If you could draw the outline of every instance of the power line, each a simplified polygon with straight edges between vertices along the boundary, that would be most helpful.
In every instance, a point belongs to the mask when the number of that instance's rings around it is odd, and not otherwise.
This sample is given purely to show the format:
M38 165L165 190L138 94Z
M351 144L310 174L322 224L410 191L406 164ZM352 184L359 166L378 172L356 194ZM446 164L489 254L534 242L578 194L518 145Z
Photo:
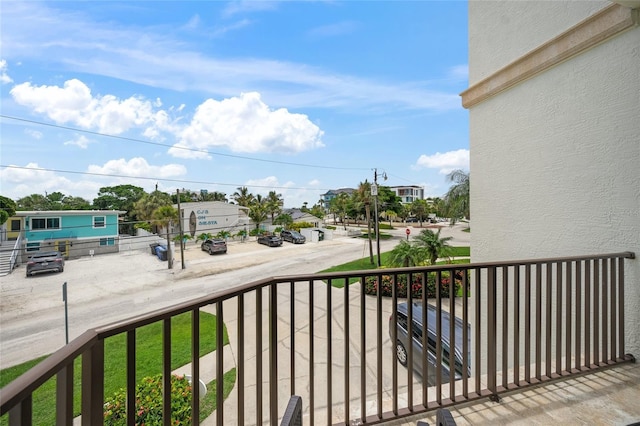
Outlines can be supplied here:
M145 144L167 148L171 148L217 156L246 160L301 167L338 170L369 170L366 168L341 167L322 165L307 164L263 159L245 156L215 152L207 150L183 147L140 139L108 134L49 123L32 120L0 114L1 118L43 126L83 133L92 135Z
M250 188L277 189L288 189L329 191L329 189L305 187L291 187L267 185L252 185L232 183L223 183L207 181L200 181L180 179L163 178L158 176L152 177L101 173L77 171L66 170L46 168L40 168L0 164L0 168L13 169L40 171L94 176L103 177L112 177L132 179L148 180L179 183L184 184L216 185L221 186L244 187Z

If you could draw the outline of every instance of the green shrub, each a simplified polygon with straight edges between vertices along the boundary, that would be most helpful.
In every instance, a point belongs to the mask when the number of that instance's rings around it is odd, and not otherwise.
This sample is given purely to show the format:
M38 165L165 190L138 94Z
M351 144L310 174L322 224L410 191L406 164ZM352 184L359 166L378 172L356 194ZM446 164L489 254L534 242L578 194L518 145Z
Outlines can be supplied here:
M151 377L146 377L136 387L136 415L135 424L151 426L156 425L162 425L162 374ZM191 386L185 377L173 375L171 379L171 425L191 425L191 411L192 391ZM126 390L122 388L104 402L104 426L126 426Z
M383 229L387 230L394 229L394 227L386 223L380 222L378 224L379 229Z
M315 225L311 223L307 222L295 222L290 225L289 229L294 230L300 232L300 229L305 228L315 228Z
M325 225L325 228L331 230L335 230L337 229L336 226L327 225L326 227Z
M412 298L421 298L423 290L423 278L422 274L412 274L411 291ZM400 274L396 276L396 289L397 297L403 298L407 298L407 288L408 274ZM451 281L449 272L444 271L441 275L439 288L441 297L449 297L449 290ZM391 297L393 288L392 276L383 274L381 286L381 295L385 297ZM427 298L435 298L437 289L436 286L436 273L427 273ZM368 276L365 280L365 293L371 295L377 295L378 277L372 276ZM458 295L462 287L462 271L455 271L454 288L454 295Z
M223 239L225 240L231 237L231 233L229 231L225 230L221 230L216 234L216 238Z

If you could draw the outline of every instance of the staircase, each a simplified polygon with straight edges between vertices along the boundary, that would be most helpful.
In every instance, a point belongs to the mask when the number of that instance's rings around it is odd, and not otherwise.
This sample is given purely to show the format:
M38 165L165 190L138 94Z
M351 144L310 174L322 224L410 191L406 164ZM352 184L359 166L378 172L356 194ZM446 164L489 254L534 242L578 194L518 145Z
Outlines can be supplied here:
M14 244L14 241L4 241L0 248L0 276L5 276L11 273L16 266L16 259L20 245L20 237Z

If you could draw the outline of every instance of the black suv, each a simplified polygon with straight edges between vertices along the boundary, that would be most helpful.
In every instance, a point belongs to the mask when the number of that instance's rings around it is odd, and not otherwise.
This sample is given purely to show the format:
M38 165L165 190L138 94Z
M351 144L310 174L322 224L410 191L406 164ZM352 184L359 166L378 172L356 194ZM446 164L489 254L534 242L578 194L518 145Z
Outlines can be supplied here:
M227 245L225 240L219 239L206 239L201 245L201 250L206 251L211 255L217 253L227 253Z
M61 253L57 251L53 251L49 252L39 252L29 256L26 266L26 276L28 277L38 272L53 271L60 272L64 272L64 259Z
M412 328L413 338L409 340L408 325L408 307L406 302L397 305L397 326L396 357L402 366L407 366L408 360L408 346L413 345L413 369L424 378L426 378L428 385L436 385L437 353L437 346L436 323L437 310L435 306L427 304L427 343L426 351L423 342L423 304L415 302L412 304L413 324ZM451 318L448 312L441 310L441 373L443 382L449 382L449 374L452 369L450 365L449 355L451 350L450 327ZM470 377L470 354L467 354L468 368L466 372L463 371L463 323L460 318L454 317L455 344L453 345L454 375L455 381L465 376ZM422 370L423 365L422 358L425 357L428 370L427 378ZM468 348L470 348L470 328L467 324ZM390 330L390 337L393 324L393 315L389 318Z
M280 237L285 241L287 241L296 244L304 244L306 240L306 239L303 235L298 232L294 230L284 230L280 233Z

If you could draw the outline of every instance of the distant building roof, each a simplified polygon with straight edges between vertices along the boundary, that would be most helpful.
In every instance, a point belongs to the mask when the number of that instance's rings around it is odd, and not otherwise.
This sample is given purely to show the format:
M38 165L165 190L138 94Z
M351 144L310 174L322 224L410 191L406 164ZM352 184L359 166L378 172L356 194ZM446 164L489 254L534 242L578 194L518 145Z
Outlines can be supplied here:
M352 193L356 190L352 188L342 188L340 189L330 190L325 193L326 194L321 194L321 196L330 195L337 195L341 193L353 194Z
M45 210L40 211L15 211L14 217L36 216L41 215L48 215L46 216L54 215L65 216L107 214L125 214L127 211L111 210Z

